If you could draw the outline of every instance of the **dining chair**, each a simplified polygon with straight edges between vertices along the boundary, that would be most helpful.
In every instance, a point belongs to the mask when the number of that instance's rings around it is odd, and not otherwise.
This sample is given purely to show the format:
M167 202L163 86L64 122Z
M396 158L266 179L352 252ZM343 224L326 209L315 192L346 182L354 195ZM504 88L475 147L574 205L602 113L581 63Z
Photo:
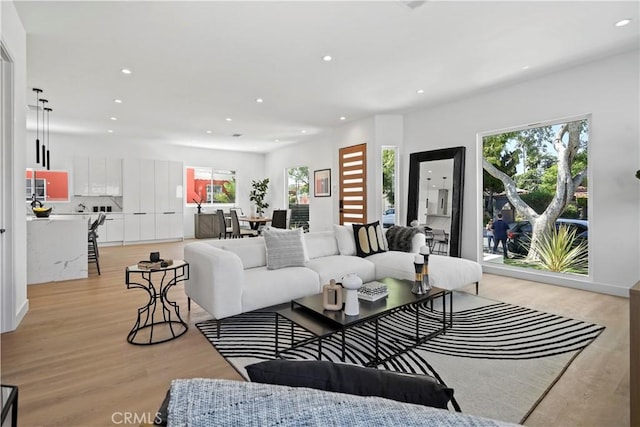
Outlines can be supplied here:
M448 247L449 241L448 234L442 229L432 229L433 237L433 247L432 249L434 254L444 255L448 255Z
M273 210L272 215L271 226L275 228L287 229L287 210Z
M231 238L242 238L246 236L254 237L258 235L258 231L254 230L245 229L240 227L238 216L236 210L230 210L231 215L232 225Z
M224 213L222 209L217 209L216 214L216 218L218 237L219 239L226 238L232 235L232 227L227 227L225 218Z

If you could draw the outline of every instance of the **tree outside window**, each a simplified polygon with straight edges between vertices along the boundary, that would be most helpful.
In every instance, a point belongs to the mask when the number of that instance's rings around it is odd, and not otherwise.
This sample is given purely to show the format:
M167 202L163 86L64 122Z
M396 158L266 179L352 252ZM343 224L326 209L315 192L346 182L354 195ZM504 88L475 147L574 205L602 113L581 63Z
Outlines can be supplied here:
M507 245L508 256L503 263L519 266L561 272L588 274L588 202L587 161L589 132L587 119L583 119L512 131L483 137L483 174L484 224L501 213L510 226ZM485 255L485 260L493 259ZM557 261L549 262L550 257Z

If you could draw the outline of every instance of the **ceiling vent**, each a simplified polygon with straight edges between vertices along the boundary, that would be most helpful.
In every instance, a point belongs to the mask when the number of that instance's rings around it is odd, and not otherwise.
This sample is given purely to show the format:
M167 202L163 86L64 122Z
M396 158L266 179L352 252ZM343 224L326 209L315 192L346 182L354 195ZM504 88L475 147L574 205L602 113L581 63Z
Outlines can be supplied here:
M33 111L38 111L42 112L43 110L41 106L29 105L27 105L28 110Z
M232 135L232 136L237 138L242 136L242 134L236 133Z

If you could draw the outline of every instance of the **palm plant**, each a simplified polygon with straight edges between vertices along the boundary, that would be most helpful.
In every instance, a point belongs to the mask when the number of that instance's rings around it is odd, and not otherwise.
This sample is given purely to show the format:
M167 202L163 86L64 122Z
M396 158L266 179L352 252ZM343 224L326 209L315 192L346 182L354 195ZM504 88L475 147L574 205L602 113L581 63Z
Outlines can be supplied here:
M582 274L586 274L588 270L588 248L586 243L582 241L578 243L576 236L576 230L561 225L558 229L552 229L549 233L545 233L539 241L537 249L539 259L538 263L547 270L554 272L569 272Z

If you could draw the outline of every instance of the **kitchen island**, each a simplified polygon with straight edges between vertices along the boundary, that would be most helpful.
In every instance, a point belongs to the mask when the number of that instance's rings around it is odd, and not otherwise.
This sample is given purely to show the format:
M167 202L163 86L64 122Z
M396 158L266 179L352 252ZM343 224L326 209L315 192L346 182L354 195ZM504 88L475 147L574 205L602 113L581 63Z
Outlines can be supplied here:
M27 284L33 284L82 278L88 278L88 221L84 215L53 215L48 218L27 217Z

